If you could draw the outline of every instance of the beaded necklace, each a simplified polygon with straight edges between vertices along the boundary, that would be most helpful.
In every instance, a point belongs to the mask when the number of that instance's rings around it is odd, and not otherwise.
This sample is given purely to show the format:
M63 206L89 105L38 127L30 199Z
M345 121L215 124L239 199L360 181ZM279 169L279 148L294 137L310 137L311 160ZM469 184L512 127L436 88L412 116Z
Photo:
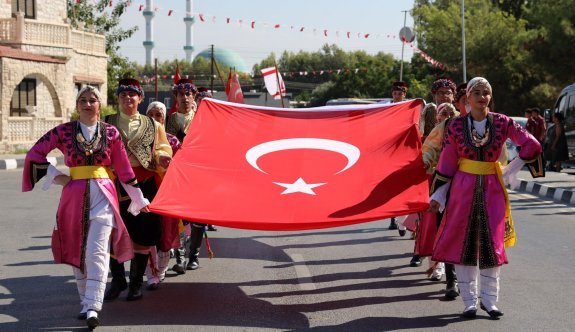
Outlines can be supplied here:
M470 117L471 127L471 136L472 144L476 147L480 147L484 145L488 142L489 138L489 127L490 125L489 120L486 120L485 131L483 136L479 134L474 126L474 122L473 118Z
M77 130L76 139L84 151L86 156L91 156L94 152L94 150L98 145L101 139L99 127L99 122L97 122L95 132L91 140L87 143L80 126L80 121L77 121Z

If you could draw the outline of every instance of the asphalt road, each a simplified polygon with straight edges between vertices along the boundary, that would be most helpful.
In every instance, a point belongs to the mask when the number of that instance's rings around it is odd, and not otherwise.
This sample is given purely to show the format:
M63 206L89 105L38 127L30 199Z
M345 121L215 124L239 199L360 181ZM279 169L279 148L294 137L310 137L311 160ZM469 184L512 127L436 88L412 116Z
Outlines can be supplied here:
M263 232L224 228L209 233L216 258L209 260L203 250L199 269L178 277L171 271L160 289L154 292L146 291L141 301L127 303L124 292L119 300L105 304L100 316L103 324L96 331L371 331L410 330L479 331L573 331L575 317L572 313L575 306L575 209L528 195L515 193L511 196L518 237L517 246L507 251L510 263L502 268L500 306L505 316L494 322L482 311L474 321L461 320L459 315L463 308L462 301L443 301L444 284L425 280L425 267L413 268L408 266L414 242L387 229L388 221L380 221L347 227L301 232ZM38 188L29 193L20 193L21 170L0 171L0 219L0 331L71 331L86 330L84 322L75 319L80 307L72 271L69 266L52 264L50 240L60 190L57 186L45 192Z

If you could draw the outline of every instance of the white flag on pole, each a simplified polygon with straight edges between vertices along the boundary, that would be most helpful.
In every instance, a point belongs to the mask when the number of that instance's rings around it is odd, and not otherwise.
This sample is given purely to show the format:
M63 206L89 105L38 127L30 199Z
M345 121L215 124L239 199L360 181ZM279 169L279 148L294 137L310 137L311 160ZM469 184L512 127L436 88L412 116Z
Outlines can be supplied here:
M267 90L274 99L280 99L283 95L284 97L286 92L284 83L280 73L278 72L276 67L270 67L261 70L262 74L264 78L265 85ZM279 82L279 88L278 85L278 80ZM281 92L281 96L280 95Z

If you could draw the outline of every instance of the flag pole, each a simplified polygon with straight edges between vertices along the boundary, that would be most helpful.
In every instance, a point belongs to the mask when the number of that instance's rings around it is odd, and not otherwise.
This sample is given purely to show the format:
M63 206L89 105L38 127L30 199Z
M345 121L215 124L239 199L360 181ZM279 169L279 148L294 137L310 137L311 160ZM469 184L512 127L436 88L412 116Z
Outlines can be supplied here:
M155 96L155 100L158 100L158 78L157 80L158 74L158 61L157 56L154 60L154 72L156 79L154 80L155 84L154 86Z
M214 61L214 63L218 77L221 81L225 88L225 83L223 79L220 71L216 61Z
M279 94L280 96L282 107L282 108L286 108L285 107L284 101L282 93L281 88L279 77L279 71L274 57L274 66L276 70L276 78L278 89Z

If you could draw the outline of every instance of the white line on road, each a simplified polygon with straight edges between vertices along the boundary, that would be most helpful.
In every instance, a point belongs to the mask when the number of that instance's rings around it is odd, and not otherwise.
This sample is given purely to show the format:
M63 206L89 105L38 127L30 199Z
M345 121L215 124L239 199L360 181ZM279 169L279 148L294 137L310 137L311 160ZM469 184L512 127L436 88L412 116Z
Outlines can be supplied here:
M295 271L298 278L299 284L301 290L315 290L316 287L312 280L311 274L309 270L305 264L303 257L303 255L299 254L291 254L290 256L295 264Z

